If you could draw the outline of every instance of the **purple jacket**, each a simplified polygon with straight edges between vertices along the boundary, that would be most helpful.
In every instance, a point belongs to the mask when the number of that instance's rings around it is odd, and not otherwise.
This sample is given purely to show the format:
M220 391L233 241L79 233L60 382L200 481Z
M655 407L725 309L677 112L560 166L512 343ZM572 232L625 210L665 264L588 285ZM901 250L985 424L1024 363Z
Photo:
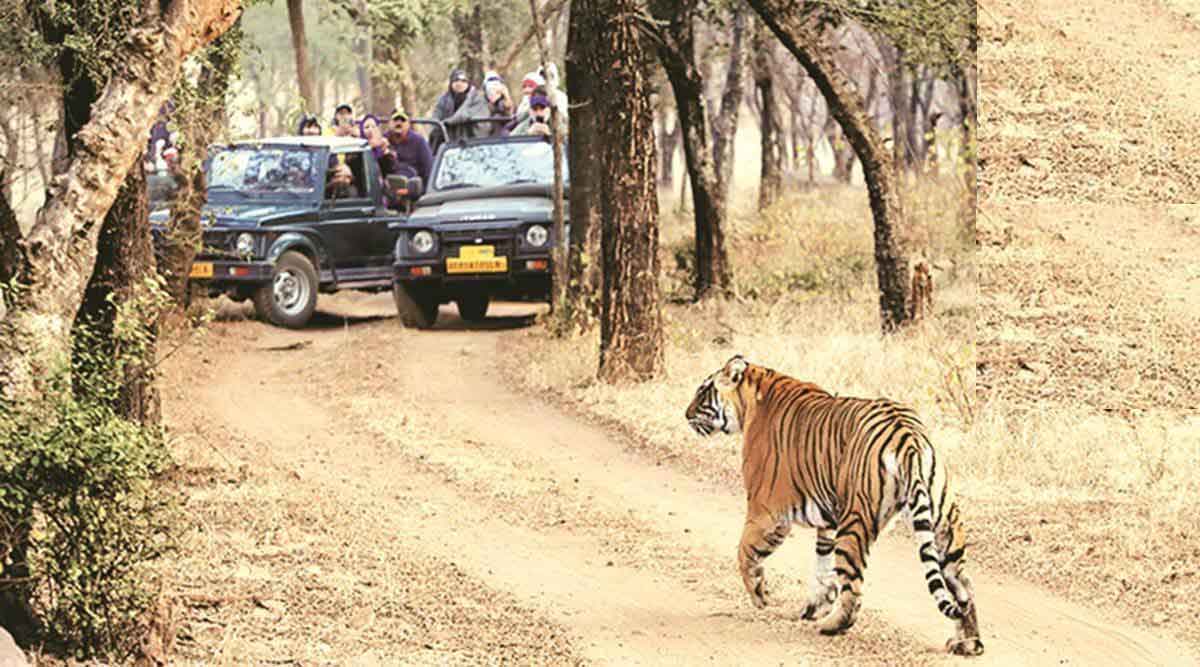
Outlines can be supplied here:
M429 186L429 180L433 159L430 147L426 139L420 134L410 129L406 137L402 140L396 132L389 133L388 137L391 150L399 164L411 167L422 180L427 190Z

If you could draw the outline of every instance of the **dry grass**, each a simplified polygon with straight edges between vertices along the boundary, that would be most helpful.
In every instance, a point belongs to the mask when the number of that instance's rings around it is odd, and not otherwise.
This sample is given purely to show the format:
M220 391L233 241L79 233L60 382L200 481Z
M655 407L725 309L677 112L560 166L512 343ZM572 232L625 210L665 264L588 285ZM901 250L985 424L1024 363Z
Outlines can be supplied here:
M989 569L1029 578L1069 596L1111 610L1117 621L1166 626L1195 644L1197 612L1188 601L1200 596L1200 573L1191 563L1200 553L1197 461L1200 457L1200 422L1183 420L1176 411L1143 414L1133 421L1101 411L1065 392L1054 403L1021 400L1013 391L976 391L976 322L989 323L1006 307L989 300L980 310L972 244L964 244L951 216L934 217L922 234L938 271L934 318L894 337L880 337L866 196L861 190L837 187L794 195L757 219L738 209L732 251L742 293L757 293L758 299L665 306L667 368L664 378L641 385L611 386L595 381L597 333L560 342L530 330L509 371L532 392L560 396L580 412L629 433L647 455L735 489L740 483L740 442L729 438L696 439L689 433L682 414L697 384L735 352L845 395L886 396L912 404L929 424L936 444L948 455L967 506L974 560ZM992 282L998 272L1037 281L1035 269L1058 264L1029 256L1023 264L989 263L984 274ZM910 209L935 210L955 197L947 183L943 192L927 187L910 194ZM1029 379L993 361L983 367L990 382L1012 387ZM662 234L681 245L686 218L667 218ZM778 271L821 276L814 284L778 283ZM1181 352L1147 343L1143 351L1162 361L1161 369L1176 368L1165 356ZM1029 335L1030 348L1045 350L1048 336L1071 333L1040 330ZM1058 386L1065 387L1104 366L1085 365ZM1144 612L1147 598L1161 601L1151 614ZM664 279L674 288L681 279L677 276ZM998 335L991 327L983 341Z
M1039 10L1035 1L1000 0L980 14L980 70L987 73L980 95L981 194L985 196L1036 197L1103 202L1194 202L1200 199L1200 174L1193 160L1200 148L1195 109L1200 98L1193 84L1200 73L1195 59L1196 25L1169 13L1148 26L1155 32L1146 41L1129 30L1125 20L1108 5L1098 8L1075 3L1054 7L1054 13Z

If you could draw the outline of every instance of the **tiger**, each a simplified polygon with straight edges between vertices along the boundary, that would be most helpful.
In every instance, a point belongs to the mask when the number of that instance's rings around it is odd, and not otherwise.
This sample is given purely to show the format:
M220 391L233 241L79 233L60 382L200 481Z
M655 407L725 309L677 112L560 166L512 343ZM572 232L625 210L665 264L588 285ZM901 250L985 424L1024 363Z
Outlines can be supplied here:
M739 573L755 607L766 607L770 597L762 564L783 542L795 524L816 529L816 559L802 619L817 620L821 634L841 634L854 626L859 608L867 554L877 536L898 513L906 513L915 534L928 588L940 612L955 622L956 633L945 646L952 654L982 655L973 589L964 567L965 536L942 458L938 456L915 412L893 401L835 396L820 387L749 362L737 354L701 383L685 413L689 424L700 436L743 433L742 470L747 499L747 513L738 551Z

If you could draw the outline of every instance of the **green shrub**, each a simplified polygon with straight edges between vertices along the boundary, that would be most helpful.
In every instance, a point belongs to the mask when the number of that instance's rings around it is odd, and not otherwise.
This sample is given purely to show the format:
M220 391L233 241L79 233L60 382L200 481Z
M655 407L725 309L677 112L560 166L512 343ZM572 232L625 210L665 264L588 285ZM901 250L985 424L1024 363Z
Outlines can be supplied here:
M6 571L27 569L28 579L7 583L27 600L41 626L41 638L78 657L126 658L135 648L155 587L149 564L169 547L174 499L158 478L171 462L162 429L135 424L117 413L119 393L130 369L139 369L148 340L146 329L129 323L146 320L146 303L138 302L121 309L115 331L116 345L101 345L86 328L76 328L76 357L73 366L64 361L46 383L47 391L35 401L0 402L0 542L0 563ZM26 568L12 562L23 555ZM116 349L110 357L98 351Z

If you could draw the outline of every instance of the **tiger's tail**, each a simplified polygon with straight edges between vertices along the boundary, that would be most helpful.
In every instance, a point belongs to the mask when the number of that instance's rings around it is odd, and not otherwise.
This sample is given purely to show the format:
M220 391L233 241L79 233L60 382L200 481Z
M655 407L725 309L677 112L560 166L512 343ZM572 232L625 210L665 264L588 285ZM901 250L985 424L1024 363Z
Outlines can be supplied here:
M931 446L926 442L912 458L909 473L908 511L914 533L919 545L919 555L925 571L925 577L929 590L942 614L955 621L963 617L962 609L949 591L943 571L943 561L935 540L934 504L940 500L931 491L928 479L933 476L924 474L927 467L932 474L936 470ZM943 514L945 508L937 507L939 515ZM944 474L941 480L944 488L945 480Z

